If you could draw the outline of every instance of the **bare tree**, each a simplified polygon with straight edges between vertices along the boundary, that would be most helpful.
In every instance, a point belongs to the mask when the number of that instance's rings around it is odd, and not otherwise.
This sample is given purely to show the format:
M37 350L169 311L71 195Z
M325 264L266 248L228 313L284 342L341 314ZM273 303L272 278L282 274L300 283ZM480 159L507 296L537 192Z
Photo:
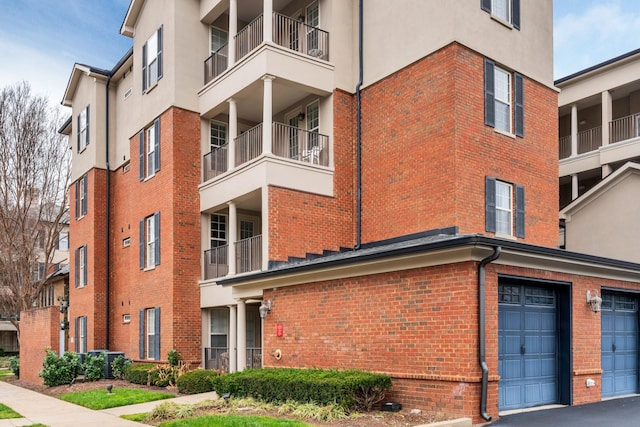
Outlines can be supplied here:
M58 132L61 121L59 109L51 106L47 98L32 94L28 83L24 82L3 88L0 92L0 314L7 316L18 330L18 341L20 336L19 313L32 307L44 287L56 247L59 233L68 217L67 188L70 178L70 155L64 139Z

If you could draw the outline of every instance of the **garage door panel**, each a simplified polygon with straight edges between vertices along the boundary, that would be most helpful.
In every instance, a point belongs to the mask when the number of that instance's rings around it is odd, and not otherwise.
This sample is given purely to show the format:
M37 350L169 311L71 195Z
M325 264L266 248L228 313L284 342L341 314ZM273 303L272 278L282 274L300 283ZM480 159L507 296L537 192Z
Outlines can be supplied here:
M547 335L540 338L541 347L540 352L543 354L551 354L555 355L556 353L557 342L556 336L551 336Z
M499 328L505 332L516 332L519 334L521 330L521 317L519 311L508 311L504 311L499 313Z
M502 370L500 374L501 378L505 379L509 379L518 378L521 376L521 365L520 360L507 360L502 362Z
M513 355L518 355L521 353L520 338L519 336L506 336L502 341L503 346L502 353L508 356Z

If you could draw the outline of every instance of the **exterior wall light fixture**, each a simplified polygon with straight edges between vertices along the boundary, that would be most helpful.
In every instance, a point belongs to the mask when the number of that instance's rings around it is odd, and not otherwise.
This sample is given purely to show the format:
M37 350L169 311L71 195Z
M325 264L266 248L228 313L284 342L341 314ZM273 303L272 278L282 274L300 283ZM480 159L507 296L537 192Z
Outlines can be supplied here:
M259 314L261 319L267 318L266 317L269 312L270 314L271 308L271 301L269 300L265 301L263 300L258 310L259 310Z
M589 304L593 312L601 312L602 298L597 295L597 291L596 290L590 291L592 290L588 290L586 294L587 303Z

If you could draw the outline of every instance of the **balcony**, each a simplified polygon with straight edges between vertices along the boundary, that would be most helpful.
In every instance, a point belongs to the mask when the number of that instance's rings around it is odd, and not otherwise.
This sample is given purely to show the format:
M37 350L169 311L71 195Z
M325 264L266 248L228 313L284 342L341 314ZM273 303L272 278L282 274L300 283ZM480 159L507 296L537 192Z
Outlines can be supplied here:
M329 166L329 136L308 131L281 123L273 122L272 133L272 145L273 155L282 158L310 164ZM233 143L235 152L233 164L239 166L259 157L263 152L263 140L262 124L258 124L234 139ZM229 170L229 156L228 143L209 152L203 156L203 183Z
M329 33L325 31L278 13L274 12L272 16L272 39L275 44L293 52L297 52L306 56L320 59L325 61L329 61ZM234 50L236 61L239 61L253 51L262 44L264 34L263 15L260 15L236 34L231 44ZM229 45L225 45L205 60L204 65L204 81L205 85L223 73L228 67Z
M635 114L614 120L609 123L609 128L610 142L613 143L619 142L638 137L640 136L640 114Z
M256 236L240 240L234 244L236 274L254 271L259 271L262 267L262 235ZM229 245L224 245L212 249L206 250L204 254L205 262L205 275L204 279L208 280L223 277L230 273L229 262Z

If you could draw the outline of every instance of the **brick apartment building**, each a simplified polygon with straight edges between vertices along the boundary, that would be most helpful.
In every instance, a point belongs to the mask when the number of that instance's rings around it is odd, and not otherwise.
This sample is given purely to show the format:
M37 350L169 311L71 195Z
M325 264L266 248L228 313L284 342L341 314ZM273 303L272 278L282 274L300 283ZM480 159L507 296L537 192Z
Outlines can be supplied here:
M263 366L355 368L387 373L393 378L392 400L445 416L469 416L478 424L498 417L500 411L555 403L578 404L600 400L613 383L613 395L637 391L638 366L620 366L599 353L606 340L616 340L626 359L638 361L637 346L628 348L585 296L603 295L602 308L613 319L630 312L637 319L640 264L558 250L558 97L552 76L552 1L482 0L443 2L436 0L261 0L132 0L120 30L134 45L111 71L75 64L62 102L72 110L72 125L65 129L73 155L71 195L70 296L71 347L80 352L101 348L122 351L135 360L164 360L170 348L205 367L231 371Z

